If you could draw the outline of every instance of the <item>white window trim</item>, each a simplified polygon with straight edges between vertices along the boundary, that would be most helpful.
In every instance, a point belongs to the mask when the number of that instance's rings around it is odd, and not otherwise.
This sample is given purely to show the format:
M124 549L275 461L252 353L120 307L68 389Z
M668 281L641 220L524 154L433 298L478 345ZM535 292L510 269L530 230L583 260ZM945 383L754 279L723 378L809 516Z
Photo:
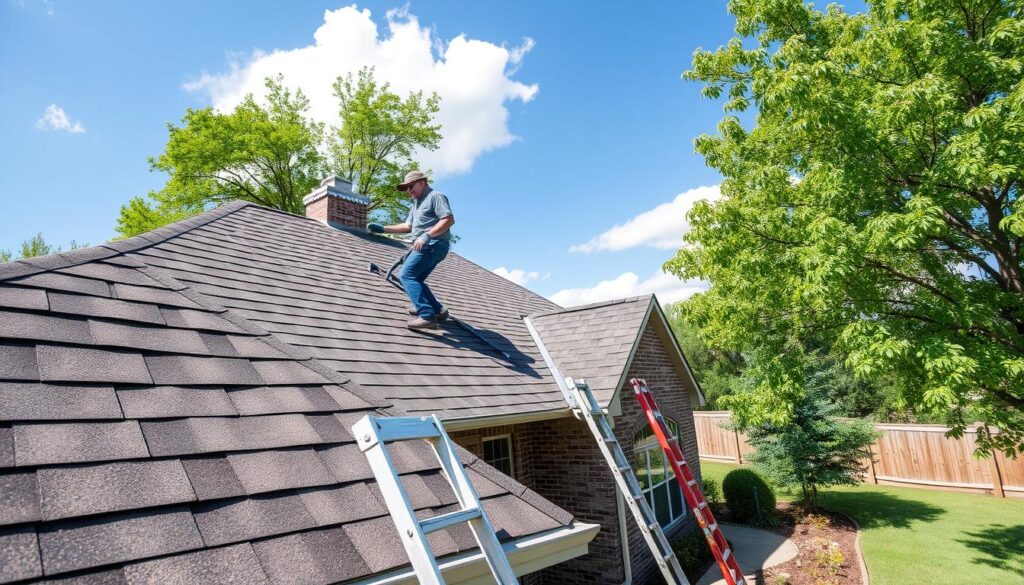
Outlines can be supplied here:
M516 471L514 448L514 443L511 432L502 434L486 436L481 439L481 454L484 451L483 444L488 441L501 440L503 439L507 441L509 449L509 466L512 473L510 477L516 479Z
M680 497L682 508L679 514L672 518L669 523L662 527L663 532L674 528L686 519L691 512L680 484ZM634 439L634 457L639 459L639 455L651 451L657 451L662 453L662 458L666 457L660 445L652 433L649 438L654 438L654 442L651 446L636 450L636 444ZM670 486L671 479L667 475L671 470L670 465L666 458L665 463L666 479L656 485L652 484L645 489L641 486L641 490L644 494L651 493L653 502L653 490L662 485ZM679 442L681 429L678 423L674 420L666 417L666 420L676 425L675 439ZM650 482L651 476L649 458L643 457L645 465L646 478ZM667 493L670 514L674 511L670 493ZM652 511L655 511L652 503ZM679 479L675 478L678 484Z

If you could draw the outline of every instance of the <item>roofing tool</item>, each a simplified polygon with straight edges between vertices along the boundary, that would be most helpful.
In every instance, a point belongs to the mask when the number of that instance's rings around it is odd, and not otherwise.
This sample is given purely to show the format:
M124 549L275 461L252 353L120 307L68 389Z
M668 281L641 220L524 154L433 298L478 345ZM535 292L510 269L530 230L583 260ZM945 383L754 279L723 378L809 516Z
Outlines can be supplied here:
M493 526L466 472L453 444L436 415L417 417L381 417L366 415L353 425L352 432L357 439L360 450L365 454L406 552L421 585L444 585L445 581L427 537L430 533L458 524L468 524L497 584L502 585L519 584ZM417 516L388 451L386 442L422 439L431 446L458 501L459 510L420 520Z
M607 464L612 472L620 493L636 521L645 541L650 549L666 582L670 585L691 585L644 494L642 489L605 413L600 406L588 385L584 381L566 377L565 382L575 399L583 418L591 431Z
M630 382L640 406L645 413L652 430L668 460L683 492L687 505L691 508L717 562L727 585L745 585L744 577L731 548L710 509L699 485L686 462L677 440L670 431L652 393L643 379L633 378Z
M404 292L404 288L398 278L392 275L398 267L403 264L413 250L409 249L400 257L394 262L386 272L377 264L373 262L368 262L368 269L371 273L378 274L384 273L384 279ZM474 327L462 320L449 316L449 321L461 327L507 360L511 360L512 356L507 352L503 350L490 340Z

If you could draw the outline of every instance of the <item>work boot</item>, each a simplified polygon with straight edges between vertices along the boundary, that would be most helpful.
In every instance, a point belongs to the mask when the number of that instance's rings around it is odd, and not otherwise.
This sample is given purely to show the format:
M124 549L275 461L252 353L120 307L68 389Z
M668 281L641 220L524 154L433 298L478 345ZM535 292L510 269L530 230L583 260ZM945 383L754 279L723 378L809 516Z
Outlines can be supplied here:
M437 322L441 323L446 322L449 318L449 311L445 307L436 317ZM416 316L418 315L418 311L414 307L410 307L407 311L409 315Z
M416 317L416 318L408 322L406 327L412 330L417 330L438 329L438 324L436 319L425 319L421 317Z
M407 313L412 316L417 316L418 312L416 308L414 307L410 307L407 309Z

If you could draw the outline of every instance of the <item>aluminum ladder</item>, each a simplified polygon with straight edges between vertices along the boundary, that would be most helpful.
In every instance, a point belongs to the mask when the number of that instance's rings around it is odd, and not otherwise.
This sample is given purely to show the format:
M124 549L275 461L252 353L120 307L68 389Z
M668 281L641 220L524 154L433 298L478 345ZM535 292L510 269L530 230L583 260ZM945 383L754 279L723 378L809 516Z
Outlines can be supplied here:
M651 391L643 379L635 378L629 380L636 397L649 422L650 426L675 474L687 503L693 512L698 524L706 539L727 585L745 585L745 579L732 551L707 503L706 499L688 465L677 441L670 431Z
M689 581L685 575L646 498L604 412L601 408L588 385L584 381L566 377L566 384L575 398L579 411L594 437L604 458L612 472L618 487L659 567L668 585L689 585Z
M360 449L365 455L373 472L388 509L420 584L427 585L445 585L444 580L435 556L427 539L427 534L461 523L468 524L498 585L511 585L519 583L490 521L450 439L436 416L412 417L383 417L366 415L353 425L352 430ZM458 501L459 510L423 520L418 519L400 479L386 446L388 442L421 439L430 444Z

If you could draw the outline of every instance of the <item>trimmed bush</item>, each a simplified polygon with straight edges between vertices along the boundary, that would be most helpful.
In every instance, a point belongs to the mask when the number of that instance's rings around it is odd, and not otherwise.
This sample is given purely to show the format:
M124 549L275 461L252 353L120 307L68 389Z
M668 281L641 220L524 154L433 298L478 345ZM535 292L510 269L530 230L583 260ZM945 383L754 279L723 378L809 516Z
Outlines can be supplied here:
M718 482L713 478L703 478L701 482L702 487L702 491L709 504L717 504L721 502L721 494Z
M722 490L727 506L737 520L744 522L756 524L763 524L769 522L776 505L776 499L773 491L760 475L750 469L742 468L730 471L722 481ZM759 501L761 513L760 518L758 512ZM755 487L757 496L758 503L755 500Z

